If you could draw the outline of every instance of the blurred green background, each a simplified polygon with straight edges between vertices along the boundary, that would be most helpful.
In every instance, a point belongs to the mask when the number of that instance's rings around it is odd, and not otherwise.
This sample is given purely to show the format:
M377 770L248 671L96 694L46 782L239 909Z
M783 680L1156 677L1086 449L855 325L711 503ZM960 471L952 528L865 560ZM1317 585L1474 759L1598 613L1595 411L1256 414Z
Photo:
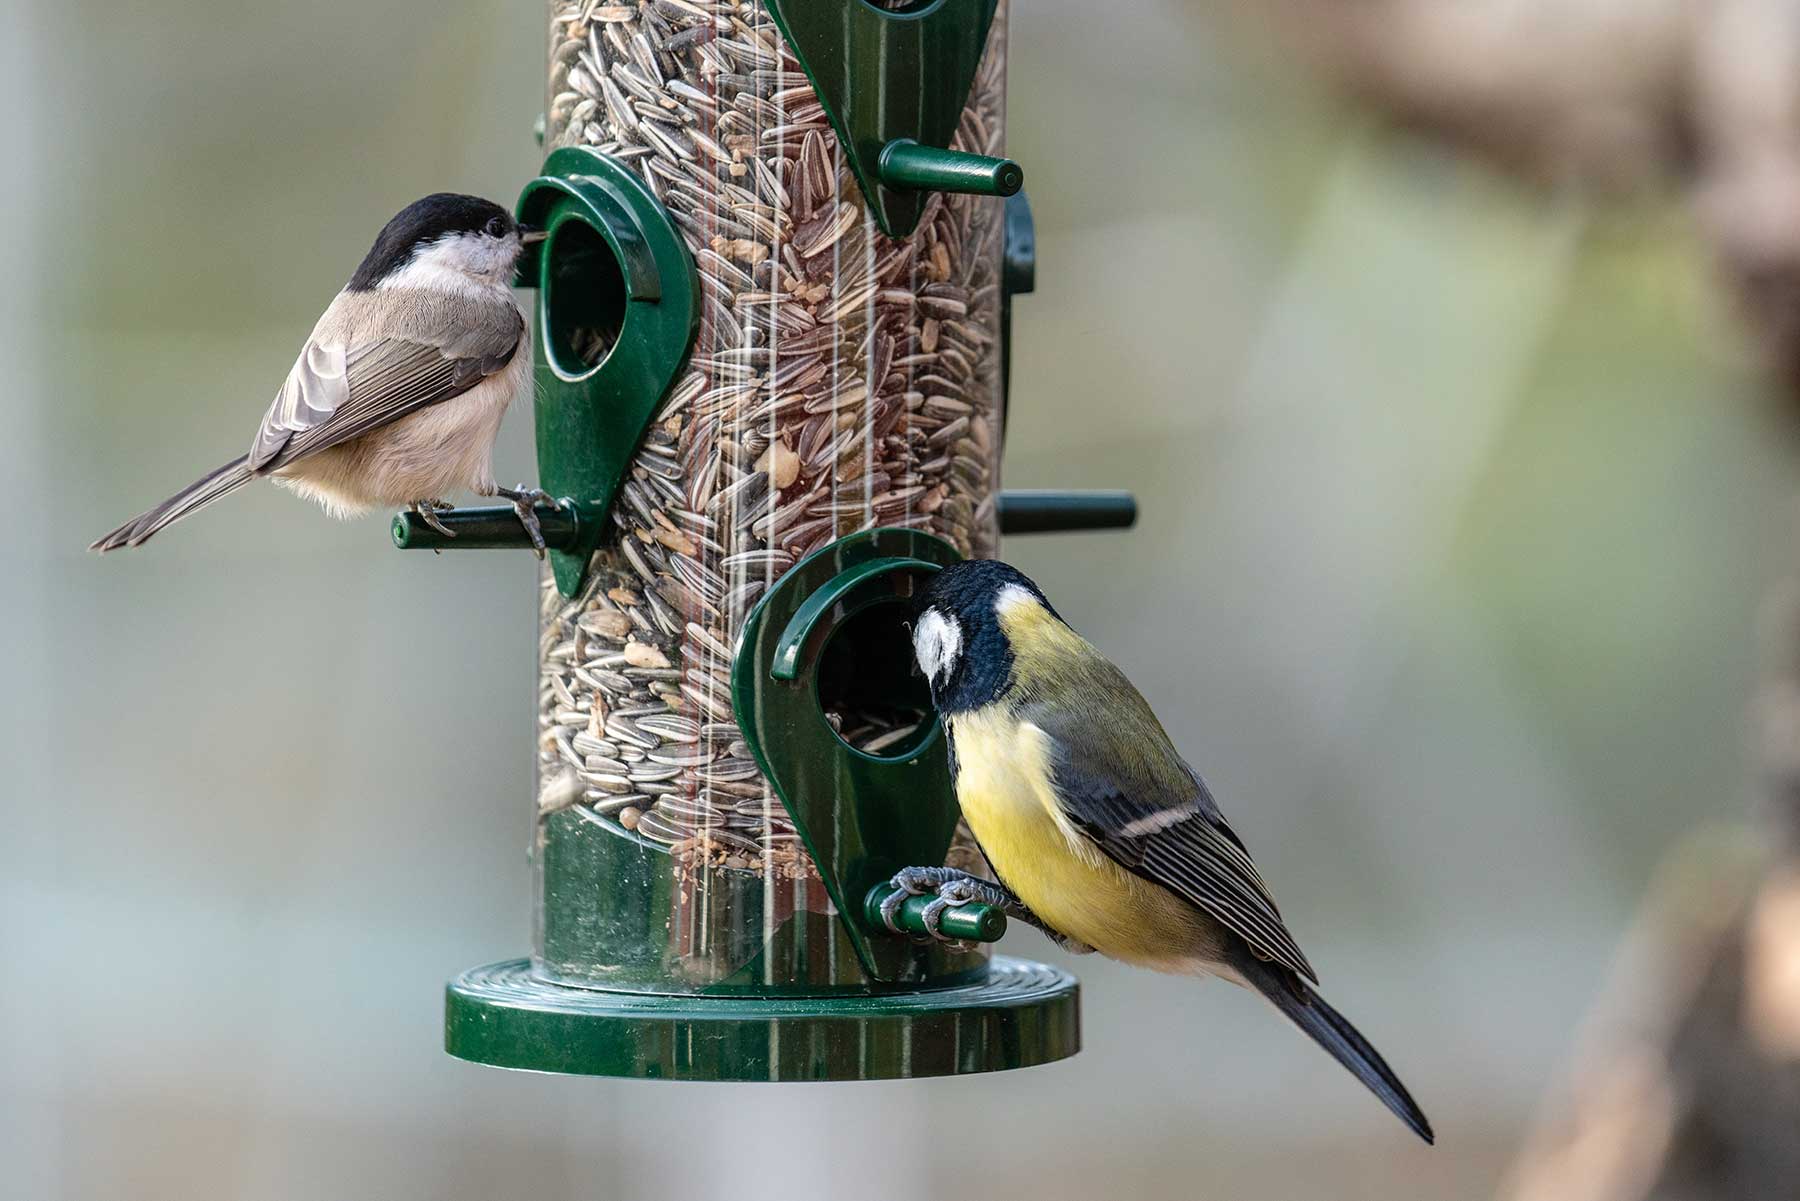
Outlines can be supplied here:
M5 807L0 820L0 1192L17 1199L651 1197L1363 1198L1491 1197L1533 1107L1556 1076L1656 863L1682 835L1747 811L1741 716L1753 674L1756 599L1785 567L1794 469L1686 221L1674 207L1603 212L1527 194L1375 125L1191 2L1019 4L1013 18L1009 149L1027 168L1039 232L1038 292L1017 304L1009 485L1133 487L1144 515L1133 533L1012 540L1005 550L1144 690L1248 840L1335 1001L1387 1052L1436 1121L1441 1146L1427 1152L1339 1070L1245 994L1083 958L1085 1052L1028 1074L876 1085L682 1086L514 1075L454 1062L440 1051L441 983L463 967L524 952L529 928L534 566L525 555L398 556L379 517L342 526L270 488L256 489L131 555L87 556L88 540L241 448L305 334L388 214L431 189L514 197L535 166L545 13L530 4L23 4L0 12L0 210L14 285L0 291L8 529L0 539ZM504 482L534 477L528 421L513 415L498 458ZM1027 929L1007 949L1060 957Z

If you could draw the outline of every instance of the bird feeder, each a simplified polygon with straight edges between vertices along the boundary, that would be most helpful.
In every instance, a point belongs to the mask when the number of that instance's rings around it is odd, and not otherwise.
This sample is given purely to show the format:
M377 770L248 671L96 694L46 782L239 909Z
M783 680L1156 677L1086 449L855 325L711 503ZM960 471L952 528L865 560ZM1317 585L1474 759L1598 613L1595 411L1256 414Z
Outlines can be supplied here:
M543 173L523 190L517 214L549 235L520 265L521 285L535 290L536 430L541 485L561 502L538 510L549 553L539 587L538 774L532 849L537 894L531 957L468 971L447 989L446 1048L455 1056L500 1066L585 1074L717 1080L884 1079L997 1070L1053 1061L1078 1049L1077 982L1058 968L989 954L1005 916L977 903L943 913L944 941L923 936L925 897L907 901L895 932L877 914L898 868L946 863L981 872L980 851L960 828L942 733L911 661L909 622L917 589L947 562L996 553L1002 531L1130 525L1134 509L1124 494L1002 494L999 485L1011 295L1031 288L1033 245L1020 168L1004 157L1005 3L991 0L874 5L863 0L552 0ZM449 538L406 513L394 519L397 545L443 549L525 545L510 508L444 513Z

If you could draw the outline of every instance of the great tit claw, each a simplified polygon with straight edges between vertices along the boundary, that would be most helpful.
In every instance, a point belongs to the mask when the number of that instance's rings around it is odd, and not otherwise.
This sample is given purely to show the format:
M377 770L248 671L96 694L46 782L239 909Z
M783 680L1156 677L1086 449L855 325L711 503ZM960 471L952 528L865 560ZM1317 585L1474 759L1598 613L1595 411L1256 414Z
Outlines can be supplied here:
M943 933L941 929L942 916L948 910L971 901L985 899L976 891L972 891L970 885L979 885L980 881L967 877L950 879L940 886L935 897L922 911L921 917L931 939L955 949L967 950L975 945L967 940L954 938Z
M897 920L900 909L910 897L924 895L935 891L957 875L955 869L940 867L907 867L896 873L889 882L894 891L882 901L878 911L884 923L893 933L904 933Z
M912 895L903 890L890 893L880 904L879 913L883 922L892 933L903 933L897 921L897 916L905 901Z
M935 898L925 906L921 916L927 932L932 938L940 940L944 939L940 927L943 912L951 907L951 902L939 896Z

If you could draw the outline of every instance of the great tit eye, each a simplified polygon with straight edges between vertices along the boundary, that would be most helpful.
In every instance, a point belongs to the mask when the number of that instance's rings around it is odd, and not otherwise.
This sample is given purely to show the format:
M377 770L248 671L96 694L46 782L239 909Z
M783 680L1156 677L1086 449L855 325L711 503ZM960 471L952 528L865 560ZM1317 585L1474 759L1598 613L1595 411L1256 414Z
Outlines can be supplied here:
M484 232L489 236L497 238L504 236L506 229L504 218L496 216L489 219L484 228Z

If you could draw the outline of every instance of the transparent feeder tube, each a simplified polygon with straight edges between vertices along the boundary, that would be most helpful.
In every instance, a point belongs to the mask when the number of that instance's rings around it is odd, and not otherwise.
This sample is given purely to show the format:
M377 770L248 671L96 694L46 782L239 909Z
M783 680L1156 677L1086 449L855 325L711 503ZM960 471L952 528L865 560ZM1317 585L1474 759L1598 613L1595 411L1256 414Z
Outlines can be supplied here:
M995 553L1000 433L1000 320L1003 200L962 195L936 195L910 237L888 239L872 217L814 90L762 4L662 0L641 4L552 3L546 146L593 145L636 170L669 211L695 259L703 307L691 360L658 412L625 480L583 595L568 600L542 575L537 970L552 978L656 988L655 974L624 981L587 963L546 869L544 822L591 823L656 851L674 916L658 952L668 988L692 988L739 976L755 957L766 983L856 984L860 976L844 950L795 947L782 963L765 951L778 926L801 913L830 917L830 904L806 851L736 726L729 683L737 637L750 608L791 565L837 538L873 527L908 527L942 537L970 557ZM821 700L844 741L874 756L900 752L930 725L922 694L880 694L850 686ZM985 155L1003 154L1005 2L952 146ZM591 328L570 340L593 363L607 353L617 329ZM590 920L581 936L604 945L607 924ZM965 842L950 861L975 864L979 855ZM829 920L802 939L831 937Z

